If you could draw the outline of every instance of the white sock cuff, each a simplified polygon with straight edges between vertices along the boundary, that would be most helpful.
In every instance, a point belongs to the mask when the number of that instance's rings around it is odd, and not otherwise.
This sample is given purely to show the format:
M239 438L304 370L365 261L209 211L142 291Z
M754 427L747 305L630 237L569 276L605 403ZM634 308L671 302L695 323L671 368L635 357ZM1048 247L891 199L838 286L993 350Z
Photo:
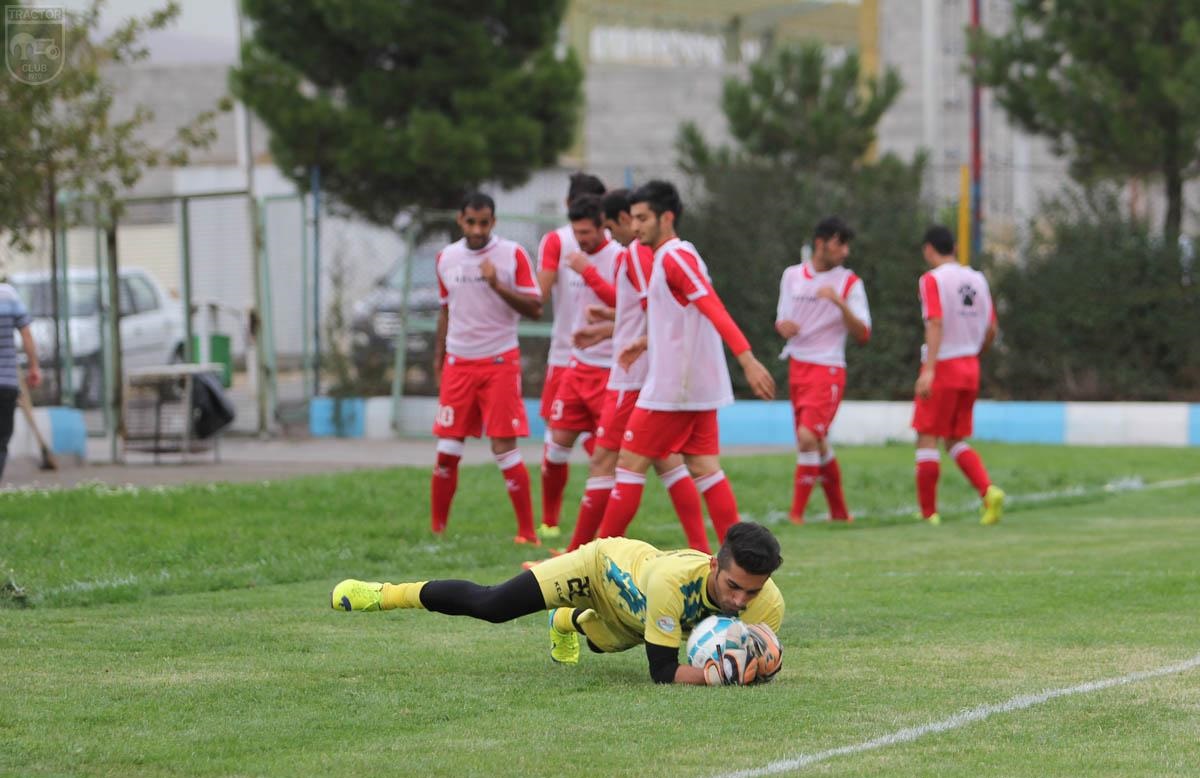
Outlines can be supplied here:
M725 475L722 469L718 471L696 479L696 486L701 493L706 492L718 484L725 479Z
M949 454L953 459L957 459L959 455L971 450L971 448L968 443L964 441L960 441L950 448Z
M439 454L446 454L458 457L462 457L465 449L465 443L456 439L442 438L437 441L436 449Z
M682 464L664 473L660 476L660 480L665 488L669 489L675 484L689 476L686 465Z
M556 464L565 464L569 462L572 448L563 446L552 441L547 441L545 448L545 457L546 461Z
M940 462L940 453L938 449L934 448L935 449L916 449L916 462Z
M634 471L618 468L616 473L615 480L616 484L644 484L647 476L643 473L638 473Z
M553 435L551 430L548 427L544 432L543 439L544 443L548 445L552 443L553 439Z
M615 486L616 482L615 476L596 476L587 478L585 485L585 491L610 491Z
M823 466L833 461L836 457L835 451L831 445L827 445L825 453L820 454L819 464Z
M501 471L505 471L523 462L523 458L519 449L513 449L503 453L493 455L495 460Z
M796 461L798 465L805 466L819 466L821 463L819 451L807 451L805 452L798 452Z

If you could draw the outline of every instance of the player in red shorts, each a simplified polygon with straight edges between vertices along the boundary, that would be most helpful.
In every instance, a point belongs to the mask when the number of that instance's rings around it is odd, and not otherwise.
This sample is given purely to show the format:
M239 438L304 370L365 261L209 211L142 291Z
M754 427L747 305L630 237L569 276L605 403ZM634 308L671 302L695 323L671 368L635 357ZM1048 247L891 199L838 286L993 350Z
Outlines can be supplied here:
M645 292L653 263L653 252L635 239L627 189L609 191L603 198L604 224L612 237L627 248L618 257L613 287L614 305L610 307L593 305L588 308L592 321L575 331L576 345L598 342L611 337L610 348L614 354L646 333ZM595 538L615 483L618 455L626 426L646 377L648 360L639 357L628 370L615 363L607 377L605 399L596 432L596 446L589 463L589 476L568 552ZM710 548L704 526L700 496L679 453L654 461L653 465L667 490L691 548L708 553ZM591 271L577 268L591 278Z
M983 500L982 524L991 525L1000 521L1005 493L991 482L981 458L965 441L972 434L973 406L979 390L979 355L988 349L997 333L997 320L987 280L981 273L956 262L953 234L942 225L928 228L923 241L923 256L932 269L920 276L919 288L925 331L921 371L915 386L915 407L912 425L916 432L916 484L922 519L938 525L941 519L937 511L936 493L940 470L939 439Z
M533 520L529 476L515 439L528 436L528 424L522 398L517 326L521 317L540 318L541 298L530 258L520 245L492 234L495 221L495 204L490 196L477 192L466 197L457 220L464 237L440 251L436 265L441 303L436 341L434 369L439 385L439 405L432 433L438 438L436 465L432 476L431 527L435 535L445 532L466 437L489 436L493 453L503 475L518 523L517 543L539 543Z
M837 216L822 219L815 229L810 260L788 267L782 275L775 328L788 341L780 357L789 358L789 386L794 415L798 452L790 519L794 523L803 523L805 510L814 482L821 481L833 521L852 521L841 486L840 467L827 437L845 389L845 343L848 332L862 345L870 338L870 313L862 280L844 265L855 232Z
M579 305L578 298L588 289L585 280L568 265L567 258L580 250L572 226L568 223L544 235L539 246L537 272L537 278L543 301L552 301L553 325L546 375L541 400L540 415L547 423L542 462L542 522L539 533L548 538L558 537L562 498L569 476L568 464L572 448L554 444L549 424L553 403L572 356L572 330ZM568 209L575 199L584 195L604 195L604 183L595 176L579 172L571 175L566 202Z
M654 263L647 290L647 337L634 341L618 355L619 364L628 369L645 350L648 374L624 433L618 461L617 479L599 529L599 537L622 535L636 513L644 486L646 472L652 461L680 452L707 506L719 542L723 540L727 529L739 520L734 494L719 465L717 408L733 402L732 386L722 344L723 339L737 358L754 393L765 400L774 397L774 380L753 354L745 338L713 290L706 266L694 246L677 238L675 228L683 209L676 187L665 181L651 181L631 195L631 213L639 242L654 248Z

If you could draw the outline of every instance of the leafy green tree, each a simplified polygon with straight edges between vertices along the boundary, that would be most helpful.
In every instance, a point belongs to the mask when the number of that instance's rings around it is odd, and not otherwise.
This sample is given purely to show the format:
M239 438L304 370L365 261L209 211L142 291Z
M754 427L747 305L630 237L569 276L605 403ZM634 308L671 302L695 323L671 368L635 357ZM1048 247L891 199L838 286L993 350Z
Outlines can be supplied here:
M808 43L793 47L784 47L751 67L747 81L731 78L724 85L722 107L738 149L711 149L692 122L682 127L678 144L682 163L687 171L699 173L716 164L727 164L736 158L759 161L797 171L821 168L840 173L852 170L865 159L875 141L877 123L902 90L901 79L896 71L890 68L879 78L863 78L858 54L850 53L835 63L821 43Z
M977 33L970 44L979 64L974 73L981 83L993 88L998 101L1017 124L1030 132L1050 138L1058 151L1069 156L1076 174L1084 178L1138 176L1161 176L1167 203L1163 231L1172 246L1179 235L1185 207L1183 185L1200 161L1200 40L1200 0L1014 0L1012 28L1000 34Z
M167 27L180 14L177 1L143 17L130 17L105 37L98 32L102 0L94 0L84 12L67 12L62 30L64 63L60 74L44 83L31 85L6 76L0 79L0 221L11 244L29 250L34 232L51 229L60 219L71 219L72 213L58 214L55 207L57 191L68 190L98 201L109 214L119 215L121 195L140 180L146 169L164 164L185 164L190 150L208 145L215 138L214 119L218 110L229 108L226 102L193 118L165 147L154 147L139 133L154 116L145 105L137 105L131 115L121 118L112 114L113 86L105 76L104 67L131 64L149 55L143 41L146 32ZM51 38L56 32L47 26L34 37Z
M401 210L414 208L456 208L463 191L490 180L506 186L521 184L537 168L554 162L573 139L581 93L582 70L573 54L558 57L555 46L567 0L524 2L444 0L357 0L353 2L245 0L244 9L256 26L243 51L243 65L231 74L232 89L271 129L271 151L279 167L307 190L311 168L320 167L322 187L342 204L379 224L390 225Z
M870 156L877 122L902 89L894 70L878 78L864 78L854 54L832 64L821 46L812 43L798 50L784 50L752 68L747 82L731 80L726 84L724 106L737 146L712 148L690 124L681 129L678 145L681 164L703 196L685 211L680 234L697 245L713 272L718 292L766 365L773 363L776 380L786 385L787 364L770 360L784 344L773 328L780 278L785 267L798 263L819 219L837 212L858 231L847 264L864 279L874 320L869 359L858 358L850 345L848 392L857 397L910 398L922 338L916 292L917 279L924 268L918 243L930 216L920 200L924 157L906 163L889 154L875 161Z

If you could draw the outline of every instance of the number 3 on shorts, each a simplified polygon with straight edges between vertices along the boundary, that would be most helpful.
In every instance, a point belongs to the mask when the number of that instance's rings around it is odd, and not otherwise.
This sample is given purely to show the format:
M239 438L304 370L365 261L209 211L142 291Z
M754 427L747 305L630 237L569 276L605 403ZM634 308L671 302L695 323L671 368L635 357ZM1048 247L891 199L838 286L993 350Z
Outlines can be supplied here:
M551 413L550 418L555 421L559 421L562 419L564 408L564 401L555 399L551 406Z

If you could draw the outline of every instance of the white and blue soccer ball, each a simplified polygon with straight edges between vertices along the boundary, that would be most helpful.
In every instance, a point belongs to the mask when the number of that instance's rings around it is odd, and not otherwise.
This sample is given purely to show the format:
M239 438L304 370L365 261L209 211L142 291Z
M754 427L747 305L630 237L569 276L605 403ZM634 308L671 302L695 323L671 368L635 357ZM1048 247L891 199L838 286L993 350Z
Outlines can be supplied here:
M720 615L714 615L708 617L695 626L687 642L687 659L691 666L703 668L708 659L718 659L720 652L727 649L744 648L745 634L739 618ZM731 627L735 628L730 632Z

